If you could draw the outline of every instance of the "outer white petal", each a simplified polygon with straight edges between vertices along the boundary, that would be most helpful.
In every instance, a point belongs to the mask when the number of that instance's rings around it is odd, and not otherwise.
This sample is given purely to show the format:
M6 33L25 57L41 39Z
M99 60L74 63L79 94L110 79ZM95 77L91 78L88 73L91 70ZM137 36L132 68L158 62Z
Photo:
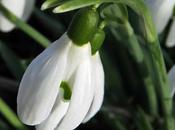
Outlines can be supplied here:
M86 122L92 118L99 110L100 109L103 102L104 92L104 76L103 65L102 65L100 57L98 52L93 56L92 57L92 71L91 75L92 83L92 87L94 87L94 97L93 102L90 109L85 118L83 122L85 123Z
M175 0L145 0L146 2L146 3L150 9L152 14L155 25L158 32L159 33L161 33L164 29L170 19L171 15L172 16L174 4L175 4Z
M76 74L77 75L73 76L74 80L70 80L75 82L73 84L73 88L70 105L68 109L67 113L56 130L71 130L76 128L82 122L88 111L90 107L91 103L93 99L93 91L94 91L91 85L91 70L90 61L85 61L85 62L80 64Z
M24 19L22 20L26 20L29 16L32 10L34 4L34 0L1 0L1 3L8 9L12 12L18 17ZM15 26L15 25L8 20L1 14L0 15L0 30L4 32L8 32L12 30Z
M54 130L59 123L66 113L69 105L69 102L66 102L62 100L63 96L63 92L62 92L63 90L59 92L59 95L56 101L56 104L55 104L50 116L42 123L36 126L36 130Z
M173 22L171 26L170 31L167 38L166 45L167 47L171 47L175 46L175 20L173 20Z
M69 50L71 44L72 44L70 40L65 33L60 39L55 42L35 59L33 61L29 66L26 71L21 81L17 99L17 103L18 107L17 108L18 114L22 121L26 124L30 125L34 125L39 124L48 117L54 104L59 90L59 86L62 80L65 70L67 59L68 50Z
M170 86L170 94L173 98L175 91L175 66L173 66L169 72L168 74L168 78Z

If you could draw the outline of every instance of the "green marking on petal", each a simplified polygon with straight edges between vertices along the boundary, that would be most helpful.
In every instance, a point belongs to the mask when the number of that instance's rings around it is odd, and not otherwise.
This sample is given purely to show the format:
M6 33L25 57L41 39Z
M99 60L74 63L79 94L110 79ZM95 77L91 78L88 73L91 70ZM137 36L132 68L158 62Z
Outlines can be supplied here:
M72 93L71 89L69 85L66 81L62 81L60 86L64 91L64 99L66 100L70 100L71 98Z

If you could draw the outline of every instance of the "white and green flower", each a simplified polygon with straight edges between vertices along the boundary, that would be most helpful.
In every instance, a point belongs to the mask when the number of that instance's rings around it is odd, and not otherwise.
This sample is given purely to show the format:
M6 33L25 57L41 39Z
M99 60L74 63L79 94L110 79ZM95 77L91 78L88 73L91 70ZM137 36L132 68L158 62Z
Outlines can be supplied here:
M18 17L25 21L26 20L28 19L33 9L34 5L34 0L1 0L0 2L8 9ZM1 14L0 15L0 30L4 32L8 32L15 28L15 25L8 20Z
M75 45L71 39L65 33L61 38L52 44L43 52L36 58L32 62L27 69L20 84L20 88L18 94L17 102L18 106L18 114L20 118L25 124L32 125L38 125L35 127L39 130L68 130L75 129L81 122L86 122L94 116L100 108L102 104L104 92L104 74L102 65L98 51L95 55L91 56L91 47L90 43L84 44L83 46L79 46Z

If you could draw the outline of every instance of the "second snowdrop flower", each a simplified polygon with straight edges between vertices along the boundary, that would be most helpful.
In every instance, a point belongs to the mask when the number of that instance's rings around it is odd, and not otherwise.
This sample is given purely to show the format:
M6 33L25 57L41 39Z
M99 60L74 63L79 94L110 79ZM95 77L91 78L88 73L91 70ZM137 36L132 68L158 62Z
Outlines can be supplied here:
M150 9L155 25L158 33L164 32L163 31L165 28L173 13L173 8L175 4L175 0L145 0L146 3Z
M90 40L94 36L95 30L97 27L99 17L96 11L88 8L80 10L74 18L68 30L60 39L55 42L48 48L37 57L33 61L29 66L26 71L20 84L20 88L18 94L17 102L18 106L18 114L20 118L25 124L32 125L36 125L37 130L71 130L76 128L79 124L83 122L87 122L100 108L103 100L104 88L104 74L102 65L98 51L94 51L93 56L91 54L91 45Z
M163 32L163 31L167 25L169 21L173 14L173 9L175 5L175 0L145 0L146 2L146 3L150 9L152 14L155 25L157 30L159 34ZM174 47L175 45L175 20L173 19L171 26L170 24L170 29L168 33L165 45L168 47Z
M33 9L34 5L34 0L2 0L0 1L3 6L4 4L4 6L18 17L24 20L27 20L29 17ZM8 32L15 28L15 25L8 20L1 14L0 15L0 30L4 32Z

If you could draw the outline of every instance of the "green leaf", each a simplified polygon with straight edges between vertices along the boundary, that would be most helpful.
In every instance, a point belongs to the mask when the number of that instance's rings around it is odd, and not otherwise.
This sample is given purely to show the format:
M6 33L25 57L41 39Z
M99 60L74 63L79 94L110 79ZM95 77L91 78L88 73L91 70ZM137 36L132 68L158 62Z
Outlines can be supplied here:
M20 80L24 72L25 68L25 67L21 62L19 57L11 50L2 42L0 40L0 53L7 66L13 75L15 78L16 76L16 79Z
M27 130L27 128L21 123L16 115L11 109L3 100L3 99L0 98L0 113L8 120L10 124L19 130Z
M136 123L136 124L139 130L153 130L153 128L151 124L150 120L144 111L140 108L139 108L137 113L136 116L136 121L135 119Z
M52 7L57 6L61 4L67 0L48 0L44 2L41 7L41 10L44 10Z
M64 2L64 3L57 7L52 11L55 13L60 13L69 11L74 10L80 8L81 8L92 5L100 4L109 2L113 2L116 0L71 0Z

